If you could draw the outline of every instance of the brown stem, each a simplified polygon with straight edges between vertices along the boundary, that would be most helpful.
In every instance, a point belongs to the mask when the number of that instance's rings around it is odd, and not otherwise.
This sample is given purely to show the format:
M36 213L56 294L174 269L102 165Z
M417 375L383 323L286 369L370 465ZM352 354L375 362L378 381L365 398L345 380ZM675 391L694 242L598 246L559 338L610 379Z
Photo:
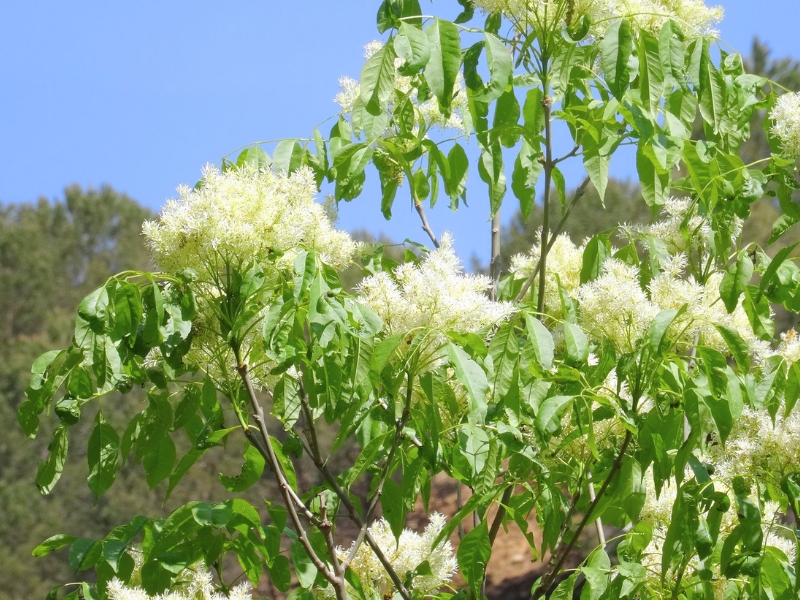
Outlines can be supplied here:
M246 364L239 362L237 369L247 392L253 412L253 417L257 424L263 441L263 447L257 446L260 451L266 453L265 458L269 463L276 478L282 498L297 533L298 539L314 565L323 576L335 589L337 600L347 600L347 595L344 578L331 571L327 564L319 558L310 542L296 509L299 499L287 480L276 454L272 446L263 411L251 382ZM306 516L313 520L313 515L300 500L300 505L305 509ZM335 545L331 549L331 554L335 554Z
M436 248L440 248L440 244L436 237L427 220L424 208L420 202L415 202L414 205L416 210L419 215L422 222L422 228L427 234Z
M558 552L554 552L546 571L540 583L530 597L536 600L544 595L554 582L567 557L577 542L580 535L587 524L591 519L592 514L605 493L614 477L620 469L628 447L632 440L632 433L628 431L616 458L608 474L596 496L589 506L588 509L569 542Z
M587 176L575 191L573 198L570 204L562 217L554 228L552 228L547 247L548 253L554 244L557 237L562 231L567 220L578 201L582 197L590 182L590 178ZM538 261L530 275L526 279L523 284L514 301L520 302L529 289L540 270L542 263Z
M314 464L346 509L350 519L359 529L359 536L365 540L384 568L395 586L396 590L404 600L410 600L411 596L382 550L368 530L368 521L362 518L346 490L344 490L338 480L322 458L316 438L313 436L315 447L310 447L304 441L304 447L309 454ZM300 378L299 395L301 402L301 408L309 428L309 432L315 431L310 407L302 378ZM343 571L352 559L348 558L342 567ZM398 428L401 432L403 428Z

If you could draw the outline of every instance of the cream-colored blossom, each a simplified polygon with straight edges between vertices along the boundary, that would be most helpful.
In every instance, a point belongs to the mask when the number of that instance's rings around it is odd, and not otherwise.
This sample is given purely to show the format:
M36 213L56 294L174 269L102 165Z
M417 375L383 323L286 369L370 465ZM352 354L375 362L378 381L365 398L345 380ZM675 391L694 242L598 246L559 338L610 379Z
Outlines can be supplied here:
M322 206L313 200L317 191L312 170L303 167L290 175L273 173L247 164L239 168L221 172L213 166L206 166L200 186L193 188L179 187L180 198L168 201L158 220L145 222L143 231L156 262L163 271L175 272L188 268L195 269L203 281L208 281L210 273L221 271L221 261L245 264L255 261L265 265L268 256L275 248L287 251L301 247L318 250L323 261L337 268L348 265L358 246L347 233L333 228Z
M697 206L691 199L670 197L663 206L660 220L650 225L634 226L630 229L636 232L652 236L662 241L670 254L676 254L691 250L698 250L706 248L711 229L709 222L697 213ZM682 232L683 223L690 239L687 240Z
M378 520L369 527L369 531L401 580L404 580L424 562L428 561L431 575L414 575L410 585L411 590L422 595L430 594L449 582L457 569L457 565L450 542L444 541L434 548L433 543L444 527L446 520L444 516L435 512L421 535L406 528L396 540L388 522L384 519ZM365 588L381 595L388 590L393 589L393 583L372 549L366 544L361 543L350 566ZM337 547L337 553L342 561L348 557L353 546L346 550ZM320 595L324 597L334 597L329 585Z
M777 354L785 358L788 363L791 364L800 360L800 337L795 329L792 329L787 332L780 334L781 342L776 351Z
M444 233L439 248L427 254L419 265L406 263L396 268L392 277L383 272L369 277L360 283L358 301L369 307L380 316L389 335L405 333L424 328L442 331L474 332L498 322L507 317L513 310L511 303L490 301L486 294L490 281L486 276L465 274L452 246L453 242L449 233Z
M185 568L177 577L170 589L161 594L151 596L140 586L142 565L141 552L138 548L132 548L127 551L134 558L135 566L134 571L127 586L115 576L108 582L107 591L107 600L252 600L250 583L246 581L230 589L227 595L216 590L211 574L202 562Z
M602 275L579 287L577 294L580 305L579 318L584 330L597 338L608 338L620 352L630 352L647 330L652 320L659 311L657 307L650 301L640 285L638 269L614 258L604 261Z
M568 295L574 298L580 285L580 274L582 270L584 245L579 247L575 245L567 234L563 233L556 237L550 250L547 254L545 284L545 307L551 314L558 315L561 311L561 299L559 289L559 284L566 291ZM510 270L518 278L527 278L533 271L539 262L541 255L541 229L537 234L536 242L527 254L519 254L512 257ZM539 280L537 276L531 288L532 297L536 297Z
M800 463L800 412L794 411L784 418L782 410L776 415L774 427L771 417L765 409L756 410L749 407L745 407L740 418L734 422L733 427L725 444L716 444L709 446L707 453L716 470L715 477L721 480L731 482L735 476L739 475L754 481L771 482L778 487L784 475L798 472Z
M540 30L544 27L549 29L573 24L585 14L596 24L592 32L601 36L608 21L615 18L630 18L642 29L657 33L668 19L677 20L688 39L704 35L714 35L718 33L714 27L723 19L723 9L718 6L710 7L700 0L473 0L473 5L488 13L500 13L515 21L520 28Z
M791 156L800 156L800 92L785 93L779 97L769 115L772 122L771 132L779 141L784 152Z

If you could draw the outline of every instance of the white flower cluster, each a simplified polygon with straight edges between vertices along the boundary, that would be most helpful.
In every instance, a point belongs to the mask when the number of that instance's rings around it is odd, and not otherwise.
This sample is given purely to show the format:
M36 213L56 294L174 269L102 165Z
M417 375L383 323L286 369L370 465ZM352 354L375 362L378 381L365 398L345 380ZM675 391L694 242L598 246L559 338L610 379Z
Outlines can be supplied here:
M605 337L611 341L617 349L623 352L630 352L639 340L646 332L652 320L660 310L650 301L639 283L639 269L612 257L603 264L603 273L595 279L581 286L577 294L580 305L581 322L586 331L599 338Z
M680 198L670 197L662 207L661 220L651 224L629 227L633 232L646 235L650 235L664 242L667 250L670 254L692 251L704 251L708 246L708 239L711 234L711 227L707 220L697 213L697 205L688 198ZM740 232L742 224L741 220L736 220L734 233L736 238ZM684 227L689 239L687 239L682 231Z
M640 520L653 526L653 538L643 553L642 562L648 573L648 587L653 591L661 589L662 561L662 553L668 529L672 521L672 511L677 498L677 485L674 479L667 480L657 497L652 482L652 468L649 468L644 478L647 488L644 505L640 514ZM783 535L785 529L779 525L780 518L779 505L774 502L767 502L761 507L762 517L763 544L781 550L787 557L790 563L794 562L796 550L794 541ZM735 499L731 497L731 508L722 515L720 526L720 536L721 540L733 531L738 522L735 507ZM712 582L716 598L723 598L722 592L728 584L728 580L717 572ZM674 579L668 575L664 590L666 598L671 597L674 590ZM694 555L689 561L687 574L700 566L698 557ZM691 473L687 471L687 477L691 478Z
M378 520L369 527L369 531L399 577L403 581L426 560L430 568L430 574L422 575L415 575L411 581L410 587L416 594L429 595L450 581L457 569L457 563L450 542L445 540L434 548L433 542L445 526L446 518L438 513L432 513L430 521L421 535L406 528L396 540L389 524L385 519ZM375 554L368 545L361 543L350 567L358 577L365 590L370 590L382 597L385 592L393 589L393 583ZM347 552L340 547L336 550L341 559L346 559L352 547ZM323 597L332 597L333 593L329 587L321 591Z
M560 286L571 296L575 296L580 283L580 275L582 267L584 246L576 247L565 232L556 237L550 251L547 256L547 265L545 279L545 306L549 307L553 314L560 314ZM533 271L541 258L541 229L537 234L537 241L533 246L528 254L519 254L512 257L510 271L520 278L527 278Z
M135 569L128 586L115 577L109 581L107 588L107 600L251 600L251 587L248 581L243 582L230 589L227 595L216 591L211 574L201 562L184 569L173 584L171 589L161 594L151 596L137 584L141 582L141 569L142 565L141 554L138 550L134 549L129 552L135 562Z
M782 356L790 365L800 359L800 337L795 329L781 334L781 342L776 351L775 354Z
M753 481L769 481L774 485L779 486L783 476L797 471L800 464L800 412L794 411L784 418L782 409L776 416L774 426L771 417L765 409L755 410L745 406L740 418L734 422L732 430L725 444L718 444L708 447L708 455L716 470L715 477L725 481L732 481L735 476L742 476Z
M800 92L781 94L769 115L772 121L771 134L779 140L784 152L791 156L800 156Z
M670 198L665 205L661 221L645 226L622 226L629 236L651 235L663 243L669 254L662 262L660 272L643 289L638 268L613 258L604 263L599 277L582 285L580 279L585 243L577 247L566 234L559 235L548 254L546 270L545 305L548 314L558 318L561 312L560 287L579 304L579 319L586 332L597 338L607 338L622 352L630 351L647 331L653 318L662 310L687 308L671 327L672 334L679 334L677 341L684 345L702 344L728 354L728 347L715 326L724 326L736 330L749 347L757 363L772 353L768 344L756 336L740 301L730 315L720 297L719 289L724 273L714 271L703 285L684 273L687 265L686 252L702 256L709 252L708 239L711 229L708 221L697 213L696 205L685 199ZM513 256L511 270L519 278L526 278L537 265L541 251L537 242L528 254ZM800 344L789 337L778 351L792 361L800 357ZM735 240L741 232L742 220L734 219L731 234ZM685 237L681 232L683 223L689 232ZM537 292L535 283L531 294Z
M445 118L444 114L440 111L437 99L433 97L421 103L417 101L418 93L412 84L412 77L402 75L395 71L394 88L402 95L408 94L428 127L436 126L444 130L448 129L465 130L461 114L468 109L466 93L463 77L459 71L455 85L455 91L449 116ZM352 112L361 92L359 82L351 77L344 76L339 79L341 91L335 96L334 101L339 105L341 114L347 114ZM383 43L379 41L372 41L365 46L364 59L368 60L383 47ZM398 57L394 59L396 69L403 65L403 59Z
M489 300L485 293L490 284L489 277L464 274L462 266L453 248L453 242L449 233L444 233L439 248L427 254L418 266L408 262L396 268L392 277L384 272L368 277L360 283L358 301L366 305L380 316L389 335L411 332L423 328L445 331L453 330L463 333L474 332L498 322L510 315L514 308L509 302L496 302Z
M605 23L614 18L632 18L640 28L657 33L668 19L674 19L680 24L689 38L705 35L717 35L714 26L722 20L724 10L720 7L709 7L701 0L473 0L473 5L489 13L501 13L523 25L537 28L567 25L574 24L582 15L588 15L592 21L598 25L592 33L602 35Z
M183 186L178 189L181 198L168 201L158 220L145 222L143 230L157 265L166 272L175 272L192 267L205 282L210 272L219 270L221 260L244 264L254 261L263 264L271 249L290 251L300 246L318 251L323 261L335 267L344 267L349 263L358 246L347 233L333 228L322 206L313 200L317 191L311 169L302 168L290 175L273 173L247 164L239 168L221 172L213 166L206 166L199 188Z

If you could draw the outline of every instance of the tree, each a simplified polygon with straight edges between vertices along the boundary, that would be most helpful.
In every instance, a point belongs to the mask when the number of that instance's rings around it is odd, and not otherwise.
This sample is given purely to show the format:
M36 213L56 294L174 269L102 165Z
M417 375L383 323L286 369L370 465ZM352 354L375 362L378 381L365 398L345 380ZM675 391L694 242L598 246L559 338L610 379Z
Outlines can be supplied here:
M69 435L98 403L87 445L89 489L101 498L129 460L140 462L150 488L164 483L170 492L214 448L226 442L240 450L239 468L219 475L220 491L176 507L167 518L139 516L98 538L51 537L34 550L43 555L66 546L75 570L95 569L95 583L70 584L71 598L247 598L263 578L283 592L298 582L294 598L453 598L446 588L456 570L467 584L457 597L482 597L493 547L504 525L528 532L528 518L535 514L543 537L528 537L533 555L549 557L531 598L760 598L797 597L797 527L783 526L783 517L800 514L799 338L791 332L776 340L771 305L800 310L800 272L787 247L772 256L740 236L754 201L777 196L782 209L769 240L778 240L800 217L792 201L800 143L800 95L776 95L763 77L747 74L739 54L710 51L720 12L697 2L474 2L487 15L482 29L471 2L452 21L423 15L416 0L383 0L377 22L386 42L369 44L360 82L343 80L340 115L329 134L279 142L270 152L255 146L209 170L143 230L159 272L129 271L114 275L80 302L70 344L37 358L18 415L27 436L49 423L50 449L35 478L41 492L51 493L68 462ZM433 248L397 267L374 252L360 258L365 277L355 295L345 290L339 275L362 249L347 233L336 230L314 196L323 180L333 185L336 201L355 201L371 167L381 180L381 209L388 219L401 184L407 187ZM603 232L577 244L562 232L556 206L573 207L591 183L600 199L607 197L609 157L622 145L634 145L642 201L660 217L650 223L622 223L616 239ZM490 277L465 275L448 236L431 230L424 209L442 191L456 209L466 190L470 159L462 143L474 138L493 228ZM543 179L541 231L533 247L501 279L499 211L509 188L528 217L539 177ZM472 492L450 521L433 513L422 533L403 530L409 513L427 504L434 477L444 474ZM749 135L748 122L760 108L768 111L771 157L746 165L738 154ZM147 403L122 426L108 418L102 397L144 388ZM573 570L565 565L585 530L594 527L599 542ZM553 121L565 123L575 148L561 157L553 153ZM264 511L241 496L264 478L273 483ZM580 185L566 181L559 164L580 159L588 175ZM604 536L604 522L624 529L614 551ZM303 457L318 472L316 481L297 477ZM348 463L335 460L348 442L361 447ZM449 537L468 522L454 554ZM352 491L359 483L369 491L362 503ZM703 139L691 135L698 113Z

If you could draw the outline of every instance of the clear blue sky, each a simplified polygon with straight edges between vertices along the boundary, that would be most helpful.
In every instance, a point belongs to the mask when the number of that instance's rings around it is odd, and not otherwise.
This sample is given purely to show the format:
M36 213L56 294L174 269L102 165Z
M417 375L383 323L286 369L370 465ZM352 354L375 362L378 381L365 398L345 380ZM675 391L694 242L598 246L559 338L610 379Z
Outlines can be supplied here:
M235 0L228 2L200 0L141 0L134 2L87 0L7 0L0 2L0 203L61 197L64 186L72 183L97 186L106 183L157 210L180 183L195 183L203 163L218 163L222 156L252 141L309 135L315 125L337 112L333 101L341 74L358 77L362 63L362 45L378 37L374 24L378 0ZM800 56L798 0L727 0L721 39L746 55L754 34L772 46L774 56ZM442 201L429 215L434 231L452 230L461 255L467 258L474 254L486 262L489 232L483 182L473 181L469 207L453 215ZM426 241L403 189L398 195L393 222L387 223L380 214L378 193L370 186L361 198L341 207L340 227L351 229L362 227L401 240L406 237ZM460 9L454 0L437 0L431 11L452 18ZM633 168L622 159L611 167L616 173L632 174ZM505 218L513 212L514 197L509 197Z

